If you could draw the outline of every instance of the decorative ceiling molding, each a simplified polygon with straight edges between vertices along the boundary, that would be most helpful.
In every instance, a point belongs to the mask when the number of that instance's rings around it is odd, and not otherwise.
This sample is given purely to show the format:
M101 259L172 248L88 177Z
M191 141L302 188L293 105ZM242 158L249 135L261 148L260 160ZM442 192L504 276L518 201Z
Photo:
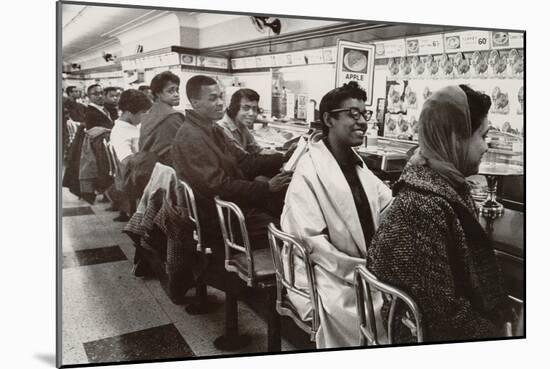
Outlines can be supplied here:
M242 42L226 45L207 48L200 50L208 53L223 54L244 49L255 48L267 46L271 46L284 43L296 42L321 37L325 37L352 32L359 32L388 26L388 24L372 23L365 22L363 23L348 23L314 29L306 31L299 31L287 34L269 37L264 37L260 39Z
M144 25L169 14L174 13L169 11L163 11L153 10L135 19L102 34L101 33L101 37L117 37L122 34Z

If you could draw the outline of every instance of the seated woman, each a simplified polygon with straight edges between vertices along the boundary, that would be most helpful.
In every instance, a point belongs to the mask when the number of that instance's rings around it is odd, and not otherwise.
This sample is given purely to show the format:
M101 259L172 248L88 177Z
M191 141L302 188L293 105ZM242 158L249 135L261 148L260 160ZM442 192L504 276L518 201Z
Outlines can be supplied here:
M144 114L150 109L152 104L144 93L134 89L124 90L120 97L119 104L121 112L120 118L116 120L110 136L111 143L114 147L119 161L123 161L127 157L138 152L139 148L140 123Z
M115 176L115 190L111 194L114 201L113 208L120 210L120 216L114 219L116 221L127 221L131 212L128 197L125 193L128 190L124 184L128 168L128 162L133 154L137 153L139 148L138 146L140 131L140 123L144 114L150 109L152 104L145 94L140 91L134 89L130 89L123 92L120 97L119 106L122 113L120 117L115 123L110 135L110 141L115 150L119 164L119 170Z
M496 337L503 336L505 298L492 246L484 230L478 222L478 213L465 177L478 173L481 158L488 148L485 139L488 130L487 115L491 102L489 96L475 91L464 85L443 88L430 97L423 106L419 121L419 151L412 157L393 189L396 197L374 237L368 251L367 268L382 281L401 289L410 295L417 303L423 315L425 341L444 341ZM406 328L396 331L394 342L398 343L407 341Z
M354 81L327 93L322 99L320 105L320 114L323 124L323 133L312 136L308 143L308 152L300 159L287 192L281 222L282 230L298 237L311 254L320 302L320 328L317 333L316 342L318 348L357 346L360 342L353 278L354 269L357 265L365 263L368 246L379 223L380 214L392 200L391 190L368 169L360 157L351 148L362 144L367 127L365 106L366 94ZM309 302L297 296L290 296L303 318L309 310ZM296 273L297 286L305 286L303 269L297 264Z
M155 99L151 109L144 117L141 125L139 145L140 152L146 152L155 154L158 158L158 161L165 165L173 166L171 152L172 142L179 128L183 123L185 119L183 113L174 109L180 102L179 92L180 80L178 76L169 71L165 71L153 77L150 86Z

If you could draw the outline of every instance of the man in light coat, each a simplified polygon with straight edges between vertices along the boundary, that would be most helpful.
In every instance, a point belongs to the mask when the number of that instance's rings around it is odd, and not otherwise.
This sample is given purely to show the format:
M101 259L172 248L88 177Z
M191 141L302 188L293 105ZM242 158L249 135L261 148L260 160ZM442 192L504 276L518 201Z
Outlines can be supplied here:
M352 148L361 145L367 128L365 104L366 94L356 83L352 82L326 94L320 102L320 113L323 124L323 133L311 136L308 143L309 151L300 159L287 193L281 221L282 230L298 237L311 254L319 300L320 327L317 333L316 342L318 348L348 347L360 345L360 337L353 280L354 267L365 264L368 245L380 221L380 214L390 205L392 198L391 190L367 168L365 164ZM309 302L297 296L289 295L302 316L306 317L310 310ZM305 286L305 276L303 266L297 265L296 274L297 285Z

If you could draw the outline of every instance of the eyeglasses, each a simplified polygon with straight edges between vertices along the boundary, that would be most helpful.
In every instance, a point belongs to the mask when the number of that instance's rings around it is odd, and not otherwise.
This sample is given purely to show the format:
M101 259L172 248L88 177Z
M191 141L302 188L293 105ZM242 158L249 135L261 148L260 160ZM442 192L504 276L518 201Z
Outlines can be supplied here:
M349 116L354 119L354 120L359 121L362 116L367 122L370 119L372 112L371 112L367 110L361 111L360 109L353 107L349 107L351 108L347 108L335 109L328 112L331 113L342 112L346 111L349 112Z
M240 105L241 108L244 112L248 112L252 110L253 112L257 113L259 108L258 106L242 105Z

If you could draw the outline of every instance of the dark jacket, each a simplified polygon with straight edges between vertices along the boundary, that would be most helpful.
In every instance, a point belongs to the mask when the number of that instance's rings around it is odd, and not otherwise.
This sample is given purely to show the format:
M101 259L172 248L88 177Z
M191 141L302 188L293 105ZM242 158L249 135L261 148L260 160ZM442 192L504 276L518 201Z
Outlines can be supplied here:
M87 107L86 106L75 101L73 101L69 99L64 99L64 107L66 107L69 116L73 121L80 122L84 122L87 109Z
M162 103L156 102L152 107L148 113L142 119L140 131L139 148L139 152L151 152L156 154L162 164L173 166L172 161L171 152L172 142L178 130L183 123L185 119L184 115L180 112Z
M118 109L116 105L115 106L109 105L105 105L105 109L107 110L112 121L114 122L119 118Z
M104 113L100 111L96 108L91 105L87 107L85 117L85 125L88 130L94 127L102 127L110 129L113 128L114 124L112 120Z
M498 337L503 335L502 329L506 316L504 307L506 300L498 268L490 240L478 221L476 207L469 193L469 186L456 190L438 173L426 166L408 164L394 187L395 200L377 231L368 250L366 267L381 280L405 291L416 301L423 315L425 341L442 341ZM405 331L398 329L394 343L407 341Z
M185 180L194 190L199 210L199 219L204 242L213 248L214 258L223 261L224 250L222 245L218 219L213 198L218 195L223 199L234 202L241 208L248 222L253 218L254 212L258 217L258 211L254 208L261 208L266 206L272 196L267 183L252 180L255 176L262 175L272 176L280 169L283 163L283 156L279 154L269 155L250 155L230 141L220 126L204 119L192 110L186 110L186 122L180 128L174 140L172 151L174 162L174 167L179 178Z
M172 151L173 151L174 165L179 178L183 179L204 196L211 199L217 195L228 201L233 201L242 206L252 206L259 201L263 201L269 195L269 187L267 183L252 180L256 175L273 175L280 169L283 163L283 156L278 154L270 155L251 155L234 144L229 140L220 126L204 119L192 110L187 110L185 122L179 130L174 140Z
M76 132L75 137L68 150L68 156L62 183L63 187L67 187L71 193L79 197L81 196L80 187L79 175L81 151L85 135L85 129L84 125L80 125Z

